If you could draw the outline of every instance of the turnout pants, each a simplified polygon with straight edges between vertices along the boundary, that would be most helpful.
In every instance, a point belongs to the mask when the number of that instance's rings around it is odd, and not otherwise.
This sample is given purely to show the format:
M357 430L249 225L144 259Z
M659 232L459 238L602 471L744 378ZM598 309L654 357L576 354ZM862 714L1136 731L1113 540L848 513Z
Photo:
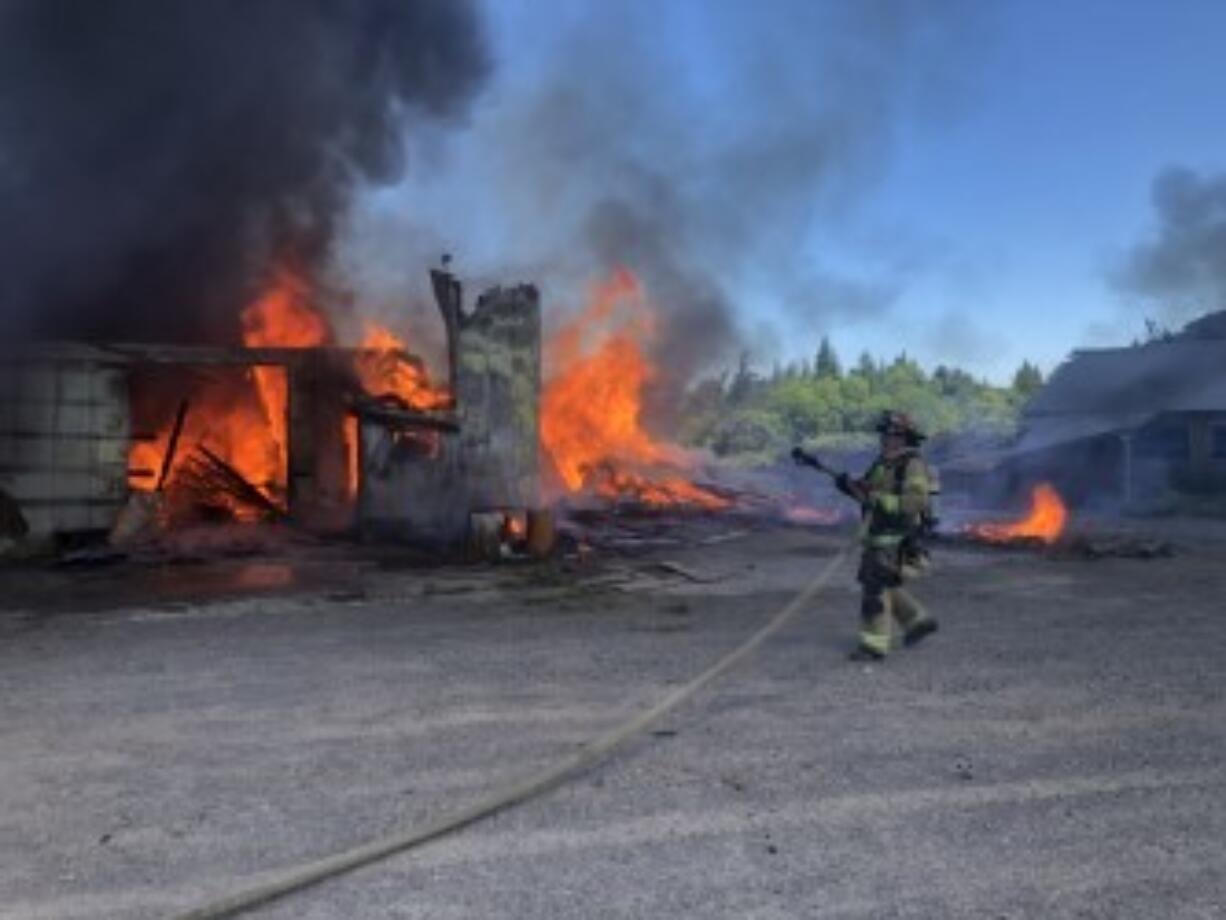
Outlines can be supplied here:
M903 631L908 631L929 617L926 610L903 586L906 574L897 547L866 547L861 557L858 579L862 587L860 644L884 655L891 645L891 620L895 620Z

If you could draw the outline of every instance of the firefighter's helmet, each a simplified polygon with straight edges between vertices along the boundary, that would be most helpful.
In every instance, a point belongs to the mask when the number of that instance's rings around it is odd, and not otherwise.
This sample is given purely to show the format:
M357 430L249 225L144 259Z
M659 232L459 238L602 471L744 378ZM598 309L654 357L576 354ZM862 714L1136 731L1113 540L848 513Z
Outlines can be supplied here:
M905 438L909 446L915 446L921 443L926 436L906 413L890 410L882 412L875 429L878 433L885 435L899 435Z

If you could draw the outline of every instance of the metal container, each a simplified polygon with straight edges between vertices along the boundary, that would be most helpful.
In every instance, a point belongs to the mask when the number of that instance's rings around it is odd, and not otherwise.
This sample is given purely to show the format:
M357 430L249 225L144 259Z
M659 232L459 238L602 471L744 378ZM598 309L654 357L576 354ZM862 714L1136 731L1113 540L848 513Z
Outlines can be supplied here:
M91 346L50 344L0 352L0 488L16 501L34 536L110 529L128 496L127 472L130 437L130 407L126 358Z

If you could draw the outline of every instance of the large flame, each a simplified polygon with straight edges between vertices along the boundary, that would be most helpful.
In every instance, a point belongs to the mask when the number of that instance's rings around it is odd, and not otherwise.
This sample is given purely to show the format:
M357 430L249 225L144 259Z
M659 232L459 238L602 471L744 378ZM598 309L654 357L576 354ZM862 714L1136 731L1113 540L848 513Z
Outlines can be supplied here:
M288 378L284 367L254 366L238 381L233 375L186 395L191 402L176 457L185 458L194 446L202 444L232 467L240 476L278 504L283 504L288 475ZM242 343L249 348L310 348L335 344L335 335L325 315L314 305L314 293L305 278L283 266L272 273L268 287L241 312ZM406 406L426 410L449 406L450 392L432 383L422 362L409 354L405 341L383 326L368 322L364 339L354 357L354 372L363 390L375 397L394 397ZM151 491L168 448L172 424L167 420L155 440L134 443L129 456L130 467L142 475L131 482L134 489ZM357 421L350 416L343 421L340 434L346 455L347 491L351 499L358 492Z
M594 288L587 308L553 335L546 348L546 361L551 373L541 398L541 441L566 489L571 492L592 492L609 498L628 497L653 505L687 504L712 509L728 507L728 500L693 483L681 473L687 464L683 450L654 440L641 425L642 392L657 374L645 356L643 347L654 335L655 321L636 276L621 268Z
M284 367L256 366L248 370L218 373L183 396L188 400L188 410L175 461L176 468L195 446L204 445L277 505L284 503L288 461L288 380ZM243 344L252 348L313 347L328 343L333 337L327 321L311 306L309 286L288 268L275 271L267 289L241 312ZM171 425L168 419L153 441L135 442L129 456L130 467L147 473L146 477L132 482L133 489L150 490L156 485L154 474L161 468L170 441Z
M258 489L274 504L282 504L284 499L285 473L285 455L270 425L266 406L251 377L236 369L214 372L187 394L189 407L179 441L173 470L177 470L194 447L202 445L224 461L249 483ZM168 422L152 440L135 442L129 454L129 469L141 471L142 477L131 481L131 488L141 491L153 490L169 446L172 425ZM264 368L268 386L274 391L285 388L284 371L278 368ZM244 508L231 507L235 517L242 519ZM225 495L217 497L218 505L228 505Z
M968 530L976 536L994 542L1003 542L1023 538L1037 539L1049 544L1055 542L1063 532L1068 516L1067 508L1057 491L1051 484L1044 482L1035 486L1032 493L1031 509L1024 519L1013 523L986 523L971 525Z
M326 320L310 303L310 288L300 277L284 267L276 273L269 289L242 312L243 343L250 348L266 347L299 348L317 347L332 342L332 332ZM288 382L286 373L281 368L257 366L251 370L272 443L276 466L273 470L263 471L264 481L285 482L287 477L288 449ZM247 472L242 465L234 464L241 473ZM252 482L262 481L246 477Z

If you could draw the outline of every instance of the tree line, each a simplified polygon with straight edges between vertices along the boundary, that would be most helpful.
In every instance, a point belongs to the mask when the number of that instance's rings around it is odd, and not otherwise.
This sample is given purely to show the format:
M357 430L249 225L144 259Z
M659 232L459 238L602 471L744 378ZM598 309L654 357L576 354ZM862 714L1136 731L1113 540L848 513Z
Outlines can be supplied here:
M802 443L830 450L854 450L869 446L876 439L871 427L882 410L895 409L909 413L936 442L956 436L972 436L989 441L1005 441L1014 434L1022 406L1044 383L1040 370L1028 361L1023 363L1008 386L995 386L955 367L939 366L929 373L904 353L887 362L863 352L854 366L846 369L828 338L823 338L814 358L776 367L767 375L757 372L743 353L737 368L691 388L682 409L681 440L692 446L706 447L722 457L770 459L791 444Z

